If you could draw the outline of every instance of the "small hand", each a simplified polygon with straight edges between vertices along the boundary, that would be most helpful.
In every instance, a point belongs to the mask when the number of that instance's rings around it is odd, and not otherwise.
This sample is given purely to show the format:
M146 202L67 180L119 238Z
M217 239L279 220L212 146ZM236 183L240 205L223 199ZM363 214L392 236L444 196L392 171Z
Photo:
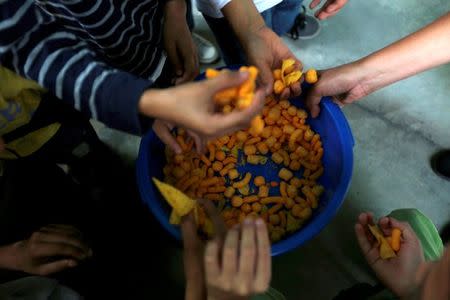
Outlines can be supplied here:
M164 44L170 63L171 63L175 73L174 84L178 85L185 82L191 81L199 74L199 65L196 47L192 39L192 36L186 21L186 5L184 0L172 0L167 2L165 9L164 33L163 31Z
M27 273L45 276L68 268L72 268L76 266L82 261L92 256L92 250L82 241L80 232L72 226L66 225L48 225L33 233L29 239L18 242L14 244L16 263L17 269Z
M331 96L336 103L341 106L352 103L370 94L373 90L366 82L369 72L362 65L357 62L341 66L324 71L319 72L319 80L308 93L306 100L306 105L310 111L313 118L317 117L320 113L320 109L319 105L322 97L327 96Z
M379 227L385 236L390 236L392 228L399 228L402 232L402 236L401 247L395 258L384 260L380 258L379 251L376 241L368 229L368 224L374 224L372 213L361 213L358 219L358 223L355 226L356 236L361 249L368 263L374 271L379 279L392 291L401 298L410 294L416 287L415 275L421 264L425 261L423 252L420 242L412 228L408 223L400 222L390 217L384 217L379 220Z
M224 244L217 240L210 241L207 246L205 254L205 264L208 299L240 299L243 297L249 297L254 294L265 292L269 287L271 276L271 267L270 244L266 226L262 220L246 219L243 224L232 229L227 233Z
M197 227L193 215L191 214L182 220L181 227L183 239L183 256L186 281L186 300L199 299L205 299L206 292L205 275L203 259L204 255L204 242L199 237L197 233ZM215 239L219 241L223 240L226 231L226 227L222 218L211 201L199 200L199 203L203 205L208 216L210 217L214 227L215 233Z
M295 58L294 54L289 49L281 39L272 30L265 26L250 35L243 45L247 55L250 64L252 64L259 68L260 72L260 81L267 95L272 93L274 80L272 71L275 69L280 68L284 59ZM281 99L287 99L301 94L301 84L299 82L285 89L280 95ZM296 60L296 65L298 68L302 68L302 63L298 60Z
M333 16L339 12L345 5L348 1L349 0L327 0L323 6L315 13L315 15L318 19L323 20ZM322 1L323 0L313 0L310 5L310 9L313 9L319 5Z

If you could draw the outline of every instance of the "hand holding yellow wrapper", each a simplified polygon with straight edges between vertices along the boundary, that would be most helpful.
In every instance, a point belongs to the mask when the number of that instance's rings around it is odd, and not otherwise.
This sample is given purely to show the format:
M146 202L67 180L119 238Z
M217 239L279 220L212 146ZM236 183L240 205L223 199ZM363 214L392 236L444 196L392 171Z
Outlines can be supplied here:
M214 234L214 230L213 225L210 219L206 217L203 208L194 200L190 198L182 192L170 185L166 183L162 182L155 178L152 178L155 184L165 199L169 204L173 208L169 219L169 223L173 225L180 225L182 217L187 216L190 212L194 211L195 220L197 225L210 237Z

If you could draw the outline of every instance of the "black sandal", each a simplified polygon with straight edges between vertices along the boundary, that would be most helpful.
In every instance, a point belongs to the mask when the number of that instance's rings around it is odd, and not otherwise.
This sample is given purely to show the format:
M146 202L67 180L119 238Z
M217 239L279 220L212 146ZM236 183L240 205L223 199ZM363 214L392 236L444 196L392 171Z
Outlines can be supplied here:
M431 166L433 170L436 174L442 178L450 181L450 149L446 149L448 150L443 150L438 152L432 156L431 161Z

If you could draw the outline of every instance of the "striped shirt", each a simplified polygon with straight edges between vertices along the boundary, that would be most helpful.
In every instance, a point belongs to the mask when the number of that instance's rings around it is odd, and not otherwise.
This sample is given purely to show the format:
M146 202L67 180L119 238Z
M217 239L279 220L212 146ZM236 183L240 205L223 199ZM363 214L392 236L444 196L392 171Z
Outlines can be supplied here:
M133 133L140 133L141 129L138 114L138 101L144 90L153 84L161 72L165 59L162 42L164 0L93 0L89 1L77 0L0 0L0 63L26 78L34 80L61 99L68 102L77 109L86 113L91 117L101 121L112 127Z

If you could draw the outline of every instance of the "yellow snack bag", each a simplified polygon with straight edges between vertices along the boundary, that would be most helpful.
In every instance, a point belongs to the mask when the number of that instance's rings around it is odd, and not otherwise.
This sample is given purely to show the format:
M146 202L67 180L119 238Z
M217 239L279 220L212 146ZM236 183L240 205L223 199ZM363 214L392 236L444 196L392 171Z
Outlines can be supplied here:
M155 178L152 178L155 184L165 199L174 210L178 216L182 217L188 214L192 211L196 205L196 201L190 198L179 190L172 186L163 182L162 182Z

